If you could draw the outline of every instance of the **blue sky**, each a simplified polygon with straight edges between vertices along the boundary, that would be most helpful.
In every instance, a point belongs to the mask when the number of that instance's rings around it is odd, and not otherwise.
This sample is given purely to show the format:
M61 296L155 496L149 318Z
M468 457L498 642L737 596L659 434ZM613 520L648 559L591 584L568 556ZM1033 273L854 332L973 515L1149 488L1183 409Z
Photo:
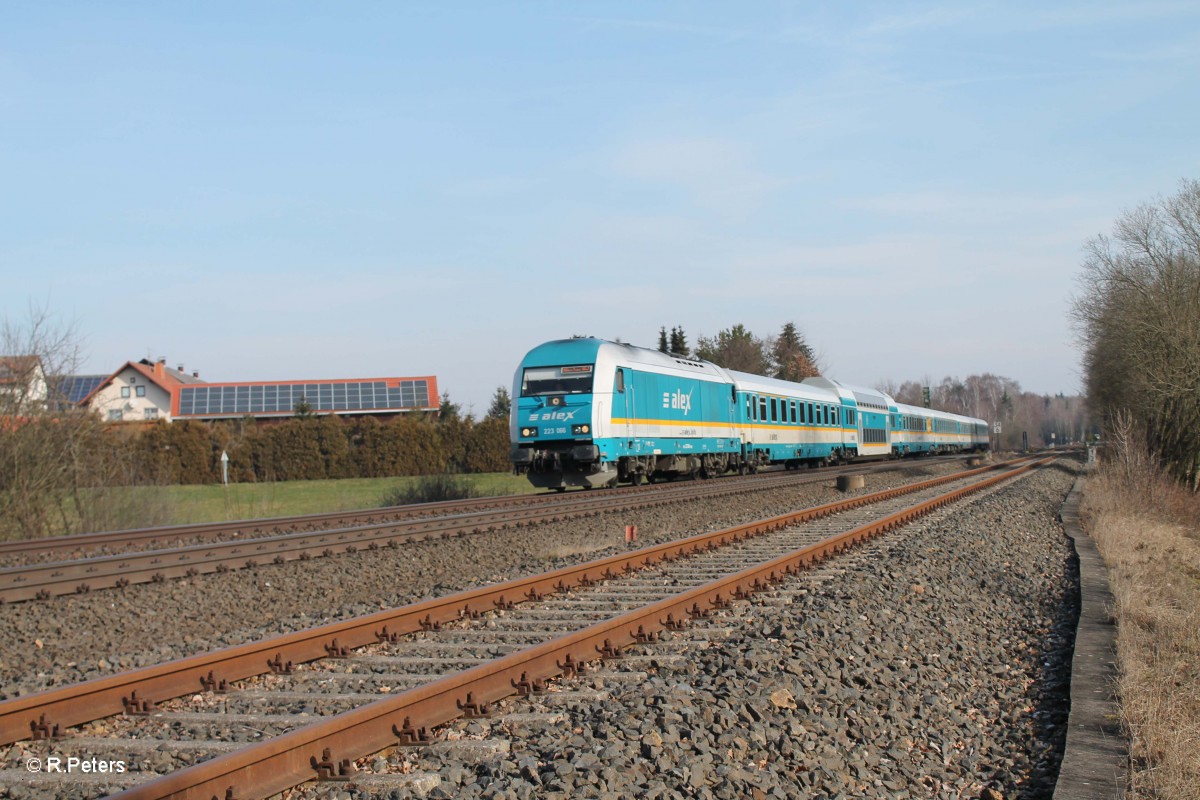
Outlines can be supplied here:
M451 397L481 413L527 350L547 339L588 334L655 346L659 326L683 325L692 341L740 322L761 335L796 321L837 379L860 384L993 372L1039 392L1077 392L1080 368L1067 313L1086 239L1108 230L1121 211L1176 191L1180 179L1200 177L1200 6L1192 2L968 3L506 3L20 3L0 1L0 309L19 320L32 302L77 325L85 347L84 372L109 372L126 360L159 355L215 381L436 374Z

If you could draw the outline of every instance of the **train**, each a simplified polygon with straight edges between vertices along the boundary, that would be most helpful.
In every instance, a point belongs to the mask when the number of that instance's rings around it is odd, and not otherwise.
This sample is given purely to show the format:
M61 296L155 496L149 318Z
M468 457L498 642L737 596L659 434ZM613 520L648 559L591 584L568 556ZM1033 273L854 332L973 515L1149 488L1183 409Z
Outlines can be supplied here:
M932 454L987 451L990 442L987 421L900 403L882 391L847 385L821 376L797 383L735 371L695 358L590 337L550 341L533 348L523 358L514 375L510 419L510 459L515 473L527 475L534 486L562 491L570 487L596 488L682 478L710 478L729 472L748 473L773 465L793 469L866 460Z

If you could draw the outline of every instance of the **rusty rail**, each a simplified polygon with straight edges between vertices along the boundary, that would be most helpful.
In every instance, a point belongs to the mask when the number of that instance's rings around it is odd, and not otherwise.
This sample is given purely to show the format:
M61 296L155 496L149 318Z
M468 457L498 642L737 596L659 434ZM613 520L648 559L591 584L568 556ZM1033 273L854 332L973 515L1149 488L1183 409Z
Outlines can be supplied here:
M699 535L537 575L266 639L0 702L0 745L45 735L72 726L164 700L201 691L252 676L287 671L291 665L307 662L517 603L596 582L657 563L821 517L997 469L986 467L798 511L716 532Z
M531 691L547 678L576 672L580 665L598 658L619 656L621 649L691 618L705 616L713 609L727 606L732 599L748 597L863 540L892 529L944 505L1052 460L1053 456L954 491L722 579L547 642L338 715L269 740L153 780L115 795L123 800L158 800L173 798L266 797L327 773L352 774L354 760L394 745L427 742L429 729L463 715L464 706L478 707L510 695ZM734 536L734 529L714 535Z
M52 552L81 553L98 548L120 549L140 545L233 536L257 537L328 530L398 521L408 519L466 513L487 509L508 508L554 504L579 493L572 492L567 494L543 493L476 498L339 512L180 525L114 531L94 532L20 540L0 541L0 557L28 552L43 553ZM653 486L627 487L605 490L605 494L633 494L656 491ZM730 480L761 481L780 476L793 477L783 472L771 472L752 477L731 477ZM899 469L911 465L887 462L885 468ZM941 463L944 457L919 462L925 464ZM839 474L840 469L820 473L824 476Z
M413 542L493 531L510 527L695 499L725 496L747 490L740 482L721 482L715 485L690 483L645 490L554 495L552 500L534 503L512 503L473 512L386 522L334 530L318 530L81 559L0 568L0 603L48 599L54 596L88 593L92 591L303 560L368 549L393 548ZM826 480L824 476L801 478L791 476L754 487L766 489L782 485Z

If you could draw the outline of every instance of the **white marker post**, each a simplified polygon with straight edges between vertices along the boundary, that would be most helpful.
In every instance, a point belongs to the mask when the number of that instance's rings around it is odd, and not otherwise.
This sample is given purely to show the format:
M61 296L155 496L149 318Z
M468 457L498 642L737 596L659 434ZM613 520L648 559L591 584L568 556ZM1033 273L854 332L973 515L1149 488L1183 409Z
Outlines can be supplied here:
M228 468L229 458L226 452L222 450L221 459L220 457L222 468L223 484L227 486L228 484Z

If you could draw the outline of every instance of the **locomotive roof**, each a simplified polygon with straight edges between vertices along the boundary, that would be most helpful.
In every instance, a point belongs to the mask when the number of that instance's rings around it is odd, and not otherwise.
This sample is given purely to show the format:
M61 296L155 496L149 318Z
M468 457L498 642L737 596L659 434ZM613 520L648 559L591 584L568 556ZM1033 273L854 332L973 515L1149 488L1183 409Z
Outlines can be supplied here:
M557 340L542 344L530 351L521 362L523 366L557 366L573 363L594 363L602 358L611 360L614 364L637 364L663 371L684 372L709 379L730 382L729 373L718 365L702 360L659 351L619 342L614 342L588 337L588 338Z

